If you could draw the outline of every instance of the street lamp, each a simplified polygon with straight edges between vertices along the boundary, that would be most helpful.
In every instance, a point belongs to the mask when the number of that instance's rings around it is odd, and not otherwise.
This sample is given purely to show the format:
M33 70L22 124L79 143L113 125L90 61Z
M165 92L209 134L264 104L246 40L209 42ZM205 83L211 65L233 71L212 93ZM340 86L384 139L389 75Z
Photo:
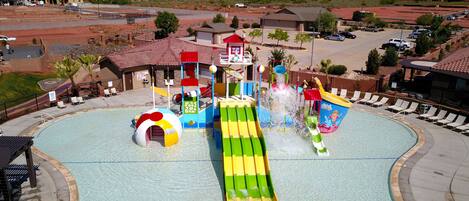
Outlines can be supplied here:
M257 105L258 109L258 117L260 117L260 113L261 101L261 91L262 87L261 89L262 81L262 74L265 70L265 68L262 64L258 66L258 70L260 78L259 77L258 93L258 107Z
M214 87L215 81L214 76L217 71L217 67L213 64L209 67L209 71L211 72L211 87L212 105L212 132L213 136L215 134L214 129L214 120L216 103L214 93Z

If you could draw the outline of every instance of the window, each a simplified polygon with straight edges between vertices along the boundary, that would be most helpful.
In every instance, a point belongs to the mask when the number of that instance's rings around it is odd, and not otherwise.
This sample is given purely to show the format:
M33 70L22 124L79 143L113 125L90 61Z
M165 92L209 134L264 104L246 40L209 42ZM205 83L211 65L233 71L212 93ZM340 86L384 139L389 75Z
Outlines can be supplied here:
M168 79L169 76L169 79L174 79L174 70L165 69L164 72L164 79Z

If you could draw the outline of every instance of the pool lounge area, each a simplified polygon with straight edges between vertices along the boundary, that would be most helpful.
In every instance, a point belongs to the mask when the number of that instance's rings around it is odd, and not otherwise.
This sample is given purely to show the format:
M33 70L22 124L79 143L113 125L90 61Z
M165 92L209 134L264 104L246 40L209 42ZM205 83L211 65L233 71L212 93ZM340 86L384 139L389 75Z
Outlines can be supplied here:
M87 105L56 111L55 118L43 124L30 126L25 130L16 130L17 133L35 136L35 147L58 161L72 174L78 187L77 196L80 200L102 200L110 196L115 200L143 200L157 197L161 200L223 200L223 187L221 151L215 147L214 139L204 131L190 130L185 131L180 143L170 148L165 148L154 142L147 148L138 147L131 140L132 130L129 118L149 107L137 103L130 108L126 105L136 93L146 99L144 92L133 91L111 99L88 101ZM358 106L354 108L339 130L323 138L331 153L329 157L318 157L313 151L311 143L306 139L282 129L264 129L273 183L279 200L345 200L352 197L356 200L393 200L391 191L393 186L391 177L394 163L419 141L414 130L424 133L432 129L418 129L422 125L410 123L411 119L391 120L385 117L387 113L383 110ZM25 125L24 121L17 122L22 118L38 119L32 115L22 117L2 125L6 133L16 133L7 124ZM98 125L107 125L101 131ZM406 121L412 128L401 123Z

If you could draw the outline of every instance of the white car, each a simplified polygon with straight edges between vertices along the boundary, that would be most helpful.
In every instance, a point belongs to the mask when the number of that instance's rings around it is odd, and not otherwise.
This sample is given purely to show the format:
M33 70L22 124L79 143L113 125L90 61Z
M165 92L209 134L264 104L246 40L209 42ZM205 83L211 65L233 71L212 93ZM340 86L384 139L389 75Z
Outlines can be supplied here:
M235 7L240 8L247 8L247 6L243 3L237 3L236 2Z
M30 7L34 7L37 5L34 3L32 3L28 1L27 1L23 3L25 4L23 5Z
M397 38L393 38L389 39L388 43L393 44L397 47L410 48L411 48L411 43L407 41Z
M5 35L0 35L0 41L6 41L7 42L14 41L17 39L14 37L9 37Z

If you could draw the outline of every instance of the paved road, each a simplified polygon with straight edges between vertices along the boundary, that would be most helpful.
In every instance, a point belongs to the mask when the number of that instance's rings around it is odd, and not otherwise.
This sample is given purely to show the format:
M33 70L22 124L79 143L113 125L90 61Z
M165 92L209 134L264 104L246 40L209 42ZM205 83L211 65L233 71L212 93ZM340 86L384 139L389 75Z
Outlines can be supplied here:
M14 51L10 54L8 54L5 48L6 47L0 47L0 50L2 50L4 54L4 59L7 60L14 59L33 58L41 56L43 54L41 49L40 46L10 46L10 49Z
M369 51L376 47L381 54L385 51L378 49L383 43L391 38L400 38L400 30L394 29L386 29L386 31L377 33L358 31L353 33L357 35L357 39L347 39L342 42L325 40L323 39L315 39L314 44L314 49L313 66L317 66L322 59L331 59L334 64L342 64L347 66L348 71L355 70L366 69L365 64ZM293 50L287 49L287 54L293 54L299 62L295 67L304 69L311 65L311 43L306 43L302 46L308 49L304 50ZM262 63L266 64L271 54L270 51L274 48L266 47L260 47L259 56ZM280 44L284 44L290 46L299 47L299 44L295 43L294 39L297 32L290 32L289 42L280 42ZM268 33L272 32L272 30L264 29L264 43L276 44L276 42L267 38ZM408 30L403 30L403 37L405 38L411 32ZM261 38L257 38L254 42L261 42ZM247 36L250 30L245 30ZM239 34L242 34L242 31L238 31ZM246 38L250 40L250 36ZM258 47L256 44L254 47Z

